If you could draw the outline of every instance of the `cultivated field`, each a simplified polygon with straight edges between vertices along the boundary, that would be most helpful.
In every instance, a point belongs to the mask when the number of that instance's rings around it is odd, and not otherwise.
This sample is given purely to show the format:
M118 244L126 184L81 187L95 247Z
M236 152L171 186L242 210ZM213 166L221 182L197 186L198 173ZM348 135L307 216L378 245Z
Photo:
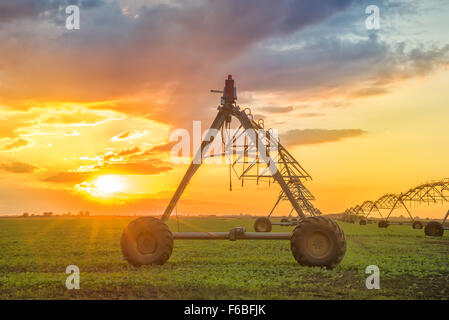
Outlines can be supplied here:
M172 256L165 266L130 267L122 258L119 243L122 230L133 217L87 217L83 218L0 218L0 299L7 299L105 299L130 299L134 298L155 299L401 299L446 299L449 295L449 231L442 239L425 237L423 230L414 230L409 226L391 226L387 229L379 229L376 225L360 226L356 224L340 223L347 237L348 247L344 260L336 269L308 268L298 265L291 254L288 241L175 241L175 248ZM243 226L252 231L253 219L218 219L183 219L179 221L180 231L227 231L232 227ZM369 265L377 265L380 269L380 290L367 290L365 286L365 268ZM80 268L80 290L66 290L66 266L73 264ZM178 229L176 219L169 222L172 232ZM274 227L273 231L288 231L293 227Z

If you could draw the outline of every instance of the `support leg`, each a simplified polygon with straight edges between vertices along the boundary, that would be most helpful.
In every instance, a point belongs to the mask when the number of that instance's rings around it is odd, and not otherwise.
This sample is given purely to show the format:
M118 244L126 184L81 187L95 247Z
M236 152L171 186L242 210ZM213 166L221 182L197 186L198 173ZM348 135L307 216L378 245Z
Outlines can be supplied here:
M169 217L181 196L183 192L187 186L190 180L201 165L202 160L202 156L207 150L214 138L214 130L219 130L222 126L226 118L225 112L221 109L218 113L211 126L205 140L202 141L201 146L196 155L194 159L190 165L177 189L174 194L169 204L163 214L160 220L166 221ZM194 160L197 159L197 161Z
M267 218L271 218L270 217L274 211L274 210L277 206L282 198L282 195L280 195L277 200L275 204L268 215Z

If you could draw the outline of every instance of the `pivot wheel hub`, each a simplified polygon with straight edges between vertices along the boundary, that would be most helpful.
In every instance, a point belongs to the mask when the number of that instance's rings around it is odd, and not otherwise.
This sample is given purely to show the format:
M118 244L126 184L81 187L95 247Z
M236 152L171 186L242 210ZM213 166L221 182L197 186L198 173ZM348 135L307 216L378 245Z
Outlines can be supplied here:
M330 238L324 233L322 232L315 232L307 237L306 240L306 247L309 254L313 257L317 259L323 258L324 257L328 255L331 250L333 245Z
M151 233L144 233L139 235L136 242L138 251L143 254L149 254L154 253L157 247L157 241Z
M270 232L272 229L272 225L270 221L267 217L261 217L257 218L254 224L254 228L256 232Z

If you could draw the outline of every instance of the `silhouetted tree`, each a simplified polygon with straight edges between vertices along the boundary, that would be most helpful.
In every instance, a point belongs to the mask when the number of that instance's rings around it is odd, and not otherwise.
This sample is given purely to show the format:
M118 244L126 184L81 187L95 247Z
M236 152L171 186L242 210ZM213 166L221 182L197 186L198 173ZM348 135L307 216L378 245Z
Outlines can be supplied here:
M79 211L78 216L82 217L85 216L89 216L90 214L90 212L88 211Z

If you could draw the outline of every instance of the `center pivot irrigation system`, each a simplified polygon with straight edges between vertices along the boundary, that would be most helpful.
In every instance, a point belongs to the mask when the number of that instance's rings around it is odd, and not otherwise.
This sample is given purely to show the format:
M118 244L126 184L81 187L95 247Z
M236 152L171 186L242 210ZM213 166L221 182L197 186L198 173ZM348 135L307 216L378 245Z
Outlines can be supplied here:
M359 221L360 225L366 225L368 222L368 217L375 212L379 214L381 218L378 223L379 228L386 228L392 224L398 224L402 225L409 224L415 229L422 229L424 226L422 222L415 220L410 212L411 205L428 204L433 204L449 202L449 179L447 178L442 180L423 184L413 188L404 193L396 194L389 193L384 195L375 201L366 201L361 204L346 210L343 216L343 220L351 222ZM425 229L425 234L431 236L442 236L445 229L444 225L449 214L449 210L441 223L437 221L432 221L426 224ZM404 208L410 219L410 223L396 222L389 221L391 214L396 210ZM386 217L382 213L383 209L386 214Z
M336 222L331 219L316 215L320 213L309 203L313 197L304 186L300 180L310 178L305 171L269 131L264 130L263 123L254 121L248 109L241 110L237 103L236 89L231 75L228 75L223 91L213 90L222 93L221 104L218 108L218 112L199 149L161 218L157 219L153 217L140 217L130 222L123 232L121 239L121 249L126 261L135 266L158 264L162 265L168 260L172 253L174 239L181 240L185 239L196 240L290 240L292 254L299 264L306 266L320 266L332 268L339 264L346 252L346 242L345 235ZM231 139L231 152L239 148L244 152L238 155L234 153L236 159L229 165L235 169L237 163L242 163L243 171L239 176L242 181L246 179L267 179L277 182L282 190L274 207L283 199L287 199L299 217L296 227L292 232L279 233L261 232L246 232L244 228L238 227L226 232L171 232L166 223L190 180L201 165L212 143L219 132L230 128L232 118L237 119L240 126ZM239 135L243 137L244 142L241 146L237 142ZM249 156L256 157L257 161L247 161ZM261 218L266 222L269 218Z

